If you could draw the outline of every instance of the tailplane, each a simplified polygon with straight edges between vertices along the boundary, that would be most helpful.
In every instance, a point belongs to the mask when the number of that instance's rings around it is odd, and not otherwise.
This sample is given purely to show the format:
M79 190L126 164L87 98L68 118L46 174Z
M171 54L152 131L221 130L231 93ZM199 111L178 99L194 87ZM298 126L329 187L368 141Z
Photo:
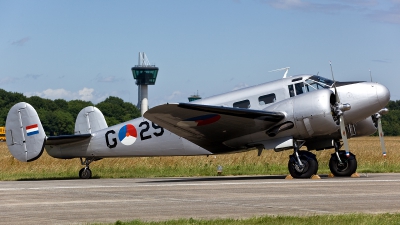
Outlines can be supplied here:
M12 107L8 113L6 121L6 140L8 148L10 152L14 157L20 161L27 162L33 161L39 158L43 152L44 148L44 144L46 140L46 136L43 127L36 111L29 103L21 102L16 104Z

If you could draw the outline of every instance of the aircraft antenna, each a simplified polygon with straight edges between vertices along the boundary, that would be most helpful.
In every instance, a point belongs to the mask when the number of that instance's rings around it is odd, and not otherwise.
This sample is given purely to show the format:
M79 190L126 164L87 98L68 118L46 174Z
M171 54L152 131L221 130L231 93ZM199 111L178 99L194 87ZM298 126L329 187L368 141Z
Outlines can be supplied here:
M286 70L284 74L283 78L287 78L286 77L288 73L288 69L289 71L290 67L284 67L286 68L282 68L274 70L269 71L267 72L272 72Z
M370 74L370 77L372 83L372 77L371 70L369 70Z

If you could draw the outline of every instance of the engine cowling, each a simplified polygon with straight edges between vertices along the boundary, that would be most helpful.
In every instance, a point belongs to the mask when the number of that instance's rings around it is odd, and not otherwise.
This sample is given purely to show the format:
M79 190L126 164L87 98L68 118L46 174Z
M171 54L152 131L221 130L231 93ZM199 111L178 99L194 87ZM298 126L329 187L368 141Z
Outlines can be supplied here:
M356 123L355 125L356 133L354 136L354 137L367 136L372 134L376 132L377 128L377 126L373 120L372 117L367 117L367 118L363 120Z
M294 123L295 132L293 132L293 137L296 138L302 139L331 134L337 131L339 127L333 117L331 106L335 100L334 94L331 90L325 89L299 95L282 101L265 108L266 111L276 111L285 112L287 116L286 115L285 123L289 121Z

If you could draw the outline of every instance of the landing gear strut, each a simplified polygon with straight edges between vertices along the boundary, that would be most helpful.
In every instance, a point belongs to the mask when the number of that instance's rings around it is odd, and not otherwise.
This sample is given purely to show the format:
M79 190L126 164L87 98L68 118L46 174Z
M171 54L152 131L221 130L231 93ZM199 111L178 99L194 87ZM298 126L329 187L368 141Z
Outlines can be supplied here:
M85 165L85 167L80 170L79 173L79 177L82 179L90 179L92 177L92 173L89 167L90 163L91 163L97 159L93 158L87 158L83 161L82 157L81 159L80 157L81 163L81 165Z
M357 162L356 158L354 154L350 152L350 154L348 158L346 155L346 151L342 150L338 150L340 149L340 142L335 142L335 153L332 154L329 163L329 167L331 171L331 173L335 176L350 176L357 171Z
M318 160L317 162L316 157L313 153L306 151L298 151L305 142L303 141L294 141L294 154L289 157L288 168L288 169L290 173L293 178L309 178L316 174L317 174L318 168Z

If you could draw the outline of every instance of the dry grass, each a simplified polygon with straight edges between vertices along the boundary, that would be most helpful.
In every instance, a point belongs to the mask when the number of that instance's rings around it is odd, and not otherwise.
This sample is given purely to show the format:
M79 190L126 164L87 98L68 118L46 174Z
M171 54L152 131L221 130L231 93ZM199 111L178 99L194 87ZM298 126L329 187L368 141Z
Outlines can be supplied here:
M91 168L95 177L108 177L112 178L123 177L144 177L177 176L199 176L216 175L216 169L218 165L223 165L223 175L262 174L286 174L288 157L292 152L291 150L277 153L272 151L264 151L259 158L256 151L234 154L211 156L163 157L119 158L104 159L91 164ZM79 169L82 168L79 159L65 160L56 159L49 156L46 152L38 160L28 163L23 163L13 158L9 152L5 143L1 141L0 146L0 180L31 179L64 179L77 178ZM386 137L385 142L387 150L387 157L383 159L378 137L351 138L349 143L353 153L357 156L358 162L358 172L400 172L400 152L396 150L400 147L400 137ZM333 150L315 152L319 161L319 173L329 173L328 162Z

